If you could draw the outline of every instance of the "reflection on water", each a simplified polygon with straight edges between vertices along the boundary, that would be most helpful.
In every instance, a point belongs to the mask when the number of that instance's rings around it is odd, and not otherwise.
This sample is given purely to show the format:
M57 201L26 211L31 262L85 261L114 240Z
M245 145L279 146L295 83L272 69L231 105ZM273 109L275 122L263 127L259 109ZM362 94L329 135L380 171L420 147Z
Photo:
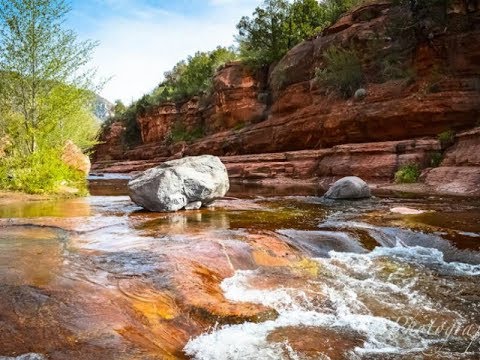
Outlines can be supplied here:
M480 227L480 208L478 202L443 199L388 198L354 202L329 202L316 196L316 190L283 189L233 186L229 199L218 201L214 208L168 214L144 212L125 196L125 179L97 179L92 184L93 197L83 199L13 203L0 208L0 357L33 352L44 354L50 359L397 359L479 358L480 345L467 331L450 337L442 329L435 333L427 329L450 325L463 329L472 324L480 324ZM401 215L388 211L399 205L428 211L420 215Z
M6 205L0 206L0 218L29 218L50 216L53 217L83 217L91 215L89 202L84 199L72 199L68 200L33 201L20 202L16 202Z
M8 228L6 229L1 229L0 242L0 282L4 284L43 286L49 285L60 274L62 266L62 255L63 249L61 238L57 232L49 229L15 228Z

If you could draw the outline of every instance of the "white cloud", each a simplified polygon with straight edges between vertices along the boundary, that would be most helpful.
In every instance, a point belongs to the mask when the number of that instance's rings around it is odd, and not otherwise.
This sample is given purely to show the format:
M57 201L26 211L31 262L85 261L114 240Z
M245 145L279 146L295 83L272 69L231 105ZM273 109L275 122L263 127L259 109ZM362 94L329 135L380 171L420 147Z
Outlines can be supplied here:
M148 8L132 8L128 17L118 16L94 22L95 26L85 35L100 42L93 59L93 65L98 68L99 75L105 77L114 76L100 94L111 101L121 99L127 104L153 89L163 79L163 73L171 68L180 60L200 50L213 50L217 45L228 46L232 44L235 32L235 26L241 16L250 14L260 0L209 0L215 7L205 15L199 18L169 13L163 10Z

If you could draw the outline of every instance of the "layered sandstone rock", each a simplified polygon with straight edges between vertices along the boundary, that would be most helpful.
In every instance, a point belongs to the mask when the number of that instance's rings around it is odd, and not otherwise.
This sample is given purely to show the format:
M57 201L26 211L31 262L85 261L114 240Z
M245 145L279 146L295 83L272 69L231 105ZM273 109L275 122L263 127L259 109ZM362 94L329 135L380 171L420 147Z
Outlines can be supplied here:
M221 156L221 160L227 168L230 179L234 181L252 181L266 183L294 183L299 181L311 183L318 183L327 188L330 183L343 177L352 175L361 177L373 183L386 183L392 181L395 173L401 166L411 163L419 164L421 168L429 167L433 156L441 151L441 143L436 139L430 138L422 139L358 144L345 144L326 149L297 151L248 155ZM120 173L137 172L153 167L170 158L159 158L151 161L131 161L117 162L113 161L99 162L94 165L94 171Z
M203 114L205 121L205 129L207 133L215 133L223 130L237 128L262 120L266 108L266 104L261 92L262 84L262 80L258 72L253 72L252 70L238 62L234 62L226 65L218 71L214 79L214 91L210 100L210 104L205 110Z
M404 9L379 1L353 10L316 37L300 43L270 70L266 80L264 71L256 73L239 63L232 63L220 69L215 78L211 95L182 104L165 104L138 118L144 144L126 152L124 158L128 160L160 161L161 159L208 154L221 156L233 179L266 181L270 179L315 179L326 183L344 176L354 175L377 181L391 181L395 172L401 165L412 162L428 167L433 153L441 151L440 146L435 139L439 133L449 130L460 132L475 126L480 116L480 36L479 9L454 5L450 11L452 25L446 28L425 24L428 37L419 37L416 47L404 41L402 34L391 32L392 19L407 15ZM360 58L367 82L364 87L367 96L357 99L344 99L327 89L315 79L316 69L325 67L324 52L332 46L344 47L353 45L360 50ZM378 62L388 55L396 52L405 55L404 68L417 75L398 80L378 79ZM171 128L177 121L189 129L201 126L206 136L194 142L173 145L165 141ZM444 167L464 167L461 161ZM471 170L449 174L462 176Z
M262 86L262 79L260 72L256 72L238 62L234 62L226 65L219 70L213 80L213 92L210 96L196 97L182 103L166 103L148 110L137 118L143 143L162 143L166 146L169 134L175 126L181 127L183 131L190 132L200 128L205 132L211 134L224 130L242 127L247 124L261 120L266 109L266 101L262 100L261 92Z
M143 143L161 142L165 140L168 133L175 122L177 117L180 112L176 103L168 103L149 110L137 118L137 121L141 132L141 136Z
M99 140L99 144L95 148L95 152L93 158L94 162L108 160L118 160L124 158L125 156L124 152L125 150L123 143L123 139L125 131L125 126L120 122L115 122L102 132Z
M441 191L451 193L463 194L480 195L480 129L478 127L470 131L464 132L456 136L456 142L454 146L446 152L444 159L440 167L428 170L424 175L426 184L436 188Z

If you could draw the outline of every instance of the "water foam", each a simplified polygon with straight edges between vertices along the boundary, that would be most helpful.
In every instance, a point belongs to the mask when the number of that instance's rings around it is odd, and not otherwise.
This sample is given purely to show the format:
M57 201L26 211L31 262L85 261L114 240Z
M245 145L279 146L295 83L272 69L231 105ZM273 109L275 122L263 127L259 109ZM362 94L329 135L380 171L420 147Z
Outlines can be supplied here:
M221 285L226 298L235 302L247 302L259 304L276 309L279 314L278 319L257 323L246 322L238 325L228 325L219 327L190 340L185 348L187 354L199 360L250 359L267 359L302 358L286 343L276 343L268 340L268 335L274 330L286 327L320 327L339 331L339 337L342 331L351 331L361 334L366 340L363 346L355 348L350 354L350 358L360 358L364 355L375 353L400 353L404 354L426 350L432 343L444 341L440 338L434 338L424 329L414 329L405 327L393 319L383 317L369 304L372 299L394 313L401 313L410 309L423 309L427 311L435 311L436 305L427 296L415 291L416 277L399 277L398 274L410 267L420 272L425 270L436 271L443 274L462 276L473 276L480 275L480 266L454 262L446 262L443 257L443 253L435 249L424 248L419 246L409 247L398 246L391 248L380 247L367 254L344 253L331 251L329 259L316 259L322 270L322 275L319 279L309 282L308 286L313 286L326 300L320 303L310 301L310 295L308 290L281 287L271 290L254 288L250 284L251 280L265 275L256 270L238 271L230 278L224 280ZM390 275L380 274L386 260L395 270ZM459 314L451 312L451 316L459 317Z

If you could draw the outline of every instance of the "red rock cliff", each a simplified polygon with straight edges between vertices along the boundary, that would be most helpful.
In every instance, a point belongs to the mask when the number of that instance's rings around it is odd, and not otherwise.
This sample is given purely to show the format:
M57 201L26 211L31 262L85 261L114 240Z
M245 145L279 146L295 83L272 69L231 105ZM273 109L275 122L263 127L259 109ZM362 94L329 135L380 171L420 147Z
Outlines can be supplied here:
M391 23L406 11L387 2L377 2L351 11L317 37L301 43L294 48L266 74L252 71L240 63L229 64L220 70L215 77L213 91L209 97L195 98L184 104L164 104L137 118L144 144L123 156L127 160L150 160L156 157L160 161L171 156L210 154L222 156L229 163L228 156L273 153L282 154L309 150L314 163L302 168L295 176L295 170L286 170L285 159L275 166L262 155L258 168L264 171L252 170L252 157L248 157L247 165L240 170L242 161L231 159L234 176L243 179L274 177L280 173L285 177L315 178L356 174L368 177L376 172L368 171L369 166L378 166L379 173L373 177L390 181L396 169L402 164L406 154L413 154L409 157L427 167L428 155L438 151L437 135L445 130L461 131L474 127L480 119L480 13L477 5L468 7L458 3L449 10L451 28L427 27L427 36L417 41L414 46L403 40L404 34L392 34ZM367 82L364 87L367 95L362 99L345 99L328 90L315 79L316 70L325 67L325 51L331 47L354 47L358 51ZM409 69L412 74L396 80L378 79L378 62L393 52L402 53L402 69ZM192 143L173 146L166 141L174 123L182 123L188 130L200 126L207 136ZM408 139L429 138L415 151L418 142Z

